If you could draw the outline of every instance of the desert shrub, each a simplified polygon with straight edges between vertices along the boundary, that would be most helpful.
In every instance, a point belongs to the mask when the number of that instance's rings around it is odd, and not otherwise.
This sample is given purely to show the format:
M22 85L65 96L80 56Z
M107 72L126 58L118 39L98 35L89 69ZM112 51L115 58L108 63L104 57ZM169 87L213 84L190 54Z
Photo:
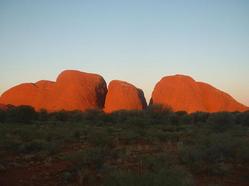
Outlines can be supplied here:
M42 109L37 113L38 115L38 120L43 122L48 121L49 117L49 116L48 112L44 109Z
M105 168L105 162L107 154L108 151L103 147L91 147L86 149L71 153L63 157L65 158L62 158L69 161L73 164L72 165L68 170L62 173L62 177L64 181L68 184L73 181L73 184L77 183L77 185L98 185L99 174L101 171L102 173ZM93 173L94 170L94 175Z
M133 186L188 186L193 185L193 182L191 176L184 171L180 169L172 168L161 168L156 172L148 171L142 174L138 174L137 172L120 170L111 172L104 180L104 184L102 185L111 186L128 186L126 185Z
M73 136L76 140L80 140L81 136L81 132L79 131L75 131L73 132Z
M28 142L24 142L19 146L17 151L21 153L32 153L41 151L46 149L48 144L46 141L38 139Z
M237 112L231 113L227 112L211 113L198 112L189 114L184 111L174 112L168 107L164 107L160 105L152 105L148 106L145 110L140 111L136 110L126 111L128 110L122 110L107 114L100 110L96 109L88 110L84 112L78 111L61 111L57 112L49 113L45 110L42 110L36 113L32 107L28 106L21 106L17 107L9 105L7 111L0 110L0 122L7 122L30 123L36 121L38 121L34 123L56 123L60 124L66 122L75 122L87 124L98 124L102 125L111 124L138 125L142 126L155 125L181 125L193 123L194 124L203 124L208 123L214 131L219 132L225 130L231 126L238 124L242 125L247 126L249 125L249 111L243 113Z
M172 110L170 107L163 106L165 105L157 104L150 104L146 109L147 112L152 113L163 113L165 114L173 111Z
M129 171L122 171L118 170L120 171L113 171L111 174L107 175L104 181L104 186L128 186L126 185L133 186L152 186L153 181L152 180L151 176L145 175L139 175L135 172Z
M135 130L130 129L126 129L120 132L118 138L119 136L119 139L123 140L128 143L132 143L136 140L139 139L140 134Z
M123 160L127 158L128 153L129 154L128 150L130 149L120 147L116 147L116 148L111 149L108 154L111 160L116 160L120 159L119 160L123 159Z
M152 131L148 134L154 139L158 141L165 142L170 142L177 141L179 134L178 136L178 132L172 131L167 131L159 129L155 130L157 129L153 130L150 130Z
M6 119L6 112L5 111L0 109L0 123L4 123Z
M6 118L8 122L13 122L26 123L30 123L35 120L37 119L37 114L34 109L33 107L29 106L21 105L23 106L13 107L9 107L7 111L6 112Z
M167 168L174 167L177 162L176 163L176 159L172 153L163 151L157 154L148 154L142 155L137 157L139 158L138 160L142 165L142 167L146 170L151 170L156 172L156 171L161 169L162 167Z
M240 162L241 163L249 164L249 143L248 139L241 139L240 138L239 143L237 143L236 161Z
M99 124L100 120L102 123L105 113L103 111L96 109L89 109L82 113L83 115L82 114L83 118L81 119L92 122L91 124Z
M180 158L182 162L188 166L194 171L199 172L208 171L215 174L216 173L223 168L224 168L223 163L229 161L233 160L236 158L237 148L240 142L236 138L232 136L228 133L221 134L217 133L219 134L212 134L208 136L203 136L198 138L198 141L195 142L195 144L185 145L181 146L179 150L180 154ZM218 171L215 170L217 169Z
M150 122L148 120L141 115L139 117L139 115L137 116L132 116L130 117L128 116L125 123L129 125L135 125L141 127L146 125Z
M171 122L170 119L171 114L173 113L171 108L170 107L166 107L162 105L154 104L153 105L149 105L144 112L146 117L146 120L151 124L169 124Z
M122 122L126 121L127 117L127 111L123 110L119 110L121 111L117 111L110 113L112 114L109 114L112 119L112 122L115 123L124 123Z
M9 151L17 153L35 153L39 152L52 153L56 152L61 145L62 143L63 145L64 140L67 139L63 133L69 134L67 130L62 128L59 132L58 128L60 129L61 127L56 127L52 125L41 125L31 124L33 125L27 124L21 124L23 125L12 123L14 124L8 125L3 125L0 130L0 132L5 134L1 137L2 146L0 148L4 149L7 151Z
M128 110L118 110L120 111L116 111L110 114L108 114L109 118L110 116L111 118L112 123L117 124L130 124L132 125L137 124L139 124L137 125L146 123L146 119L145 121L143 113L142 111L134 110L126 111Z
M169 115L169 119L168 119L170 124L175 125L182 124L180 123L179 122L179 118L176 113L172 113Z
M103 167L108 150L104 147L91 147L89 148L75 152L74 152L70 154L65 157L66 160L70 160L74 165L72 169L77 170L84 168L93 168L97 170L99 170Z
M180 118L179 119L179 123L184 124L191 124L192 120L191 116L189 114L185 113L179 116Z
M212 129L216 132L220 132L224 131L228 129L235 124L235 118L233 114L234 113L224 112L219 112L217 113L213 113L208 117L207 124L209 124Z
M206 123L209 116L209 113L203 112L194 112L196 113L191 113L190 116L193 124L202 124Z
M220 125L224 124L226 125L234 123L235 120L233 119L235 119L233 115L233 113L225 112L216 112L218 113L213 113L209 115L207 122L210 124L220 124Z
M79 122L83 120L83 113L80 111L71 111L70 114L70 116L68 120L71 122Z
M105 129L101 128L92 128L94 129L90 129L87 134L87 138L86 140L91 144L97 146L111 146L112 144L112 137Z
M234 116L236 116L236 123L241 124L239 125L249 126L249 111L245 111L247 112L238 113Z
M63 110L61 111L50 113L50 119L52 119L54 121L59 121L63 122L68 121L69 117L69 112L67 112Z
M166 132L158 129L156 131L155 129L150 132L150 136L154 138L152 139L159 141L157 140L162 141L168 141L169 139L169 137Z

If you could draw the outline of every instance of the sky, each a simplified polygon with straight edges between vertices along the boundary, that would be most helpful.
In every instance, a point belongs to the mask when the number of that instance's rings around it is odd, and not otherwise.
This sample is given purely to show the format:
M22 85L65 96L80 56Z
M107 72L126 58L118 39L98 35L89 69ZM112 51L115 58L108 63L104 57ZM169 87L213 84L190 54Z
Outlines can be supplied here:
M206 82L228 93L243 104L249 106L249 0L243 0L121 0L21 0L0 0L0 94L14 85L25 82L35 82L41 79L55 80L58 74L65 69L72 69L99 74L103 76L108 84L113 79L125 80L144 90L147 101L149 99L156 83L164 76L178 74L191 75L195 80Z

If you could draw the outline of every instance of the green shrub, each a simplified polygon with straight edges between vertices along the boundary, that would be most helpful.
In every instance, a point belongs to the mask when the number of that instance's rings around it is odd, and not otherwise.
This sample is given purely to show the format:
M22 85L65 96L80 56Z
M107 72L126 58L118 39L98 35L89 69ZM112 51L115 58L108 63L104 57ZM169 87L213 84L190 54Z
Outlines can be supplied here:
M4 123L6 119L6 112L4 110L0 109L0 123Z
M210 126L215 132L220 132L224 131L228 129L234 124L236 123L235 117L233 113L225 112L217 112L219 113L214 113L209 116L207 122Z
M126 129L121 132L120 133L118 137L119 137L119 139L123 140L127 143L132 143L137 140L139 139L140 135L138 132L138 131L130 129Z
M188 186L193 185L193 182L191 176L184 171L180 169L172 168L171 169L167 168L161 168L159 171L155 172L146 172L142 174L138 174L137 172L131 171L124 171L120 170L118 171L114 171L108 175L107 176L104 181L103 185L110 186L128 186L126 185L133 186Z
M66 159L72 161L74 164L74 168L78 170L83 168L90 167L94 168L97 170L101 169L102 168L105 161L105 159L107 155L107 149L103 147L90 147L87 149L78 151L71 154L67 155Z
M34 108L30 106L22 105L23 106L13 107L13 106L8 108L8 110L6 112L6 118L8 122L13 122L26 123L30 123L35 120L37 119L37 114L34 109Z
M237 113L236 116L236 123L246 126L249 126L249 111L245 111L247 112Z
M86 140L91 144L97 146L110 146L108 147L112 146L112 137L105 128L101 128L95 127L97 128L93 128L87 131L87 138Z
M152 170L156 172L157 171L161 169L162 167L167 168L174 166L177 162L176 163L176 158L169 152L161 152L161 153L150 155L152 154L143 155L140 157L138 157L140 162L142 165L142 167L148 170Z
M53 153L56 147L56 144L39 139L36 139L36 140L29 142L25 142L19 145L18 150L18 152L25 153L34 153L44 151Z
M211 173L215 173L215 169L218 169L222 163L233 160L235 159L237 151L237 148L240 142L234 137L229 133L219 134L220 133L216 134L212 134L208 136L203 136L198 138L194 144L181 146L179 150L180 154L180 158L182 162L188 166L194 171L198 172L207 171L211 171Z
M249 143L248 139L243 139L245 140L240 140L240 143L237 144L237 148L236 161L249 165Z
M48 112L44 109L41 109L38 113L38 120L40 121L44 121L42 122L47 121L48 121L49 117L49 116Z
M191 113L190 116L193 124L202 124L206 123L209 116L209 113L203 112L194 112L196 113Z

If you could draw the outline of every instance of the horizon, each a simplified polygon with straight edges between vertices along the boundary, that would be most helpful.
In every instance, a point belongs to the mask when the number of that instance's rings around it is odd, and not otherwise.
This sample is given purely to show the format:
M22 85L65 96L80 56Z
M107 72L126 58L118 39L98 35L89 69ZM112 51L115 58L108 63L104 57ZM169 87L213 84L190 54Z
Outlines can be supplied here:
M104 3L100 1L55 1L51 2L47 1L40 2L36 1L14 1L0 1L0 8L0 95L8 89L20 83L35 82L44 79L54 81L60 72L67 69L73 69L85 72L100 74L108 84L112 80L116 79L128 82L143 90L148 103L155 85L162 77L177 74L190 75L194 80L207 83L227 93L244 105L249 106L249 51L249 1L242 0L238 1L179 1L146 1L142 3L138 1L108 1Z

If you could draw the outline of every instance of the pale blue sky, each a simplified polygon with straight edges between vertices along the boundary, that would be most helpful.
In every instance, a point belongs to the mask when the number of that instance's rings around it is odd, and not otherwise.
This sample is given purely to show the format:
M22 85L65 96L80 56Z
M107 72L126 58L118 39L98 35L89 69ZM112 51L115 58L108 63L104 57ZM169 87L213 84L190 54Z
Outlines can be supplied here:
M184 74L191 75L194 79L207 82L220 89L227 92L244 104L249 105L249 1L245 0L147 0L97 0L83 0L79 1L73 0L15 0L0 0L0 94L7 89L21 82L34 82L41 79L55 80L59 72L65 69L74 69L101 74L108 82L113 79L125 80L144 90L148 100L156 83L162 76L176 74Z

